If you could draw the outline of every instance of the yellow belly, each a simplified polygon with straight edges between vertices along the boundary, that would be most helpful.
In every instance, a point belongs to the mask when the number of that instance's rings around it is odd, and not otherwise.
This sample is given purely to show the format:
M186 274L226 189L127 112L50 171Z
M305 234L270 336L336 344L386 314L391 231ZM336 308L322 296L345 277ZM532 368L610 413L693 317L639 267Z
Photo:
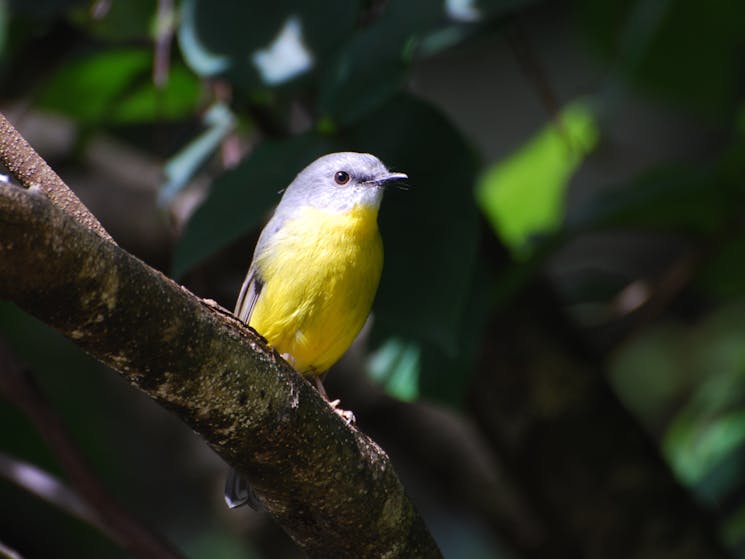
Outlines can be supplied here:
M353 342L369 314L381 274L383 258L382 243L377 226L377 209L357 208L343 215L307 208L296 218L286 221L262 254L256 254L254 264L264 283L249 323L281 353L292 355L294 369L303 374L321 374L334 364Z

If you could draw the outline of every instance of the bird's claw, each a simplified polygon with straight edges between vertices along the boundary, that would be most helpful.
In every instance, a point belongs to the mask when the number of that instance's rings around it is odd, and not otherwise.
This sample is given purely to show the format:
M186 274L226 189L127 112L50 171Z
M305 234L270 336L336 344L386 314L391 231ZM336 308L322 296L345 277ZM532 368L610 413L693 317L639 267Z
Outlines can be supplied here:
M283 359L294 368L295 364L295 358L292 354L288 353L281 353L280 356Z
M337 407L340 403L339 398L332 401L328 401L329 406L349 425L353 425L357 422L354 414L351 410L344 410Z

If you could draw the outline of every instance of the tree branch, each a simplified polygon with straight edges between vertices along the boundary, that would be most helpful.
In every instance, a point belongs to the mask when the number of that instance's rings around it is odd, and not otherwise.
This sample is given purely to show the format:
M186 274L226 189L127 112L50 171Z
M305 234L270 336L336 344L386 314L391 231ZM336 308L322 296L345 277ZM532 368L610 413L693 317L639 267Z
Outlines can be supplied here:
M128 381L180 416L226 461L249 480L263 504L285 530L311 557L409 558L442 556L423 522L409 500L385 453L364 434L344 423L318 395L315 390L264 344L261 338L223 310L200 299L66 214L36 189L27 190L0 183L0 295L65 334L85 350L126 377Z
M52 203L109 241L114 241L100 223L72 191L36 152L11 124L4 115L0 112L0 161L21 184L27 188L37 187L42 189Z

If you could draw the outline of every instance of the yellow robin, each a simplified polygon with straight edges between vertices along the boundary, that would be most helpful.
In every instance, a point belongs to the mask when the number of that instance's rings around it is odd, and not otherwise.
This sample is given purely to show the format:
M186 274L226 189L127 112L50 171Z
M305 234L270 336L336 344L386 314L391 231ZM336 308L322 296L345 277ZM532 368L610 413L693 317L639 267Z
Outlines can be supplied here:
M251 263L236 304L235 314L262 335L300 374L312 377L322 395L328 399L319 378L344 354L359 333L370 311L378 285L383 265L383 247L377 223L377 217L385 186L389 183L407 178L406 174L389 171L377 157L365 153L343 152L322 156L300 172L286 190L272 217L261 233ZM225 498L229 506L238 506L250 499L250 488L232 471L226 486Z

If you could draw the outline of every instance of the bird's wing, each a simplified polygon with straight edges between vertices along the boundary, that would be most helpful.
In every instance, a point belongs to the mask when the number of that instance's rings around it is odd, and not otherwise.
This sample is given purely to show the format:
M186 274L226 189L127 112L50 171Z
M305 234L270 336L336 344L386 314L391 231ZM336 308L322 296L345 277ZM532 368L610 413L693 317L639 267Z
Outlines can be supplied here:
M281 228L285 221L285 215L276 211L265 227L260 236L256 246L253 259L241 288L233 314L245 323L249 323L252 314L265 282L257 263L266 252L271 249L272 241L274 237Z
M262 290L264 283L255 266L251 266L242 285L236 304L234 314L237 317L244 323L248 323L250 319L259 296Z

